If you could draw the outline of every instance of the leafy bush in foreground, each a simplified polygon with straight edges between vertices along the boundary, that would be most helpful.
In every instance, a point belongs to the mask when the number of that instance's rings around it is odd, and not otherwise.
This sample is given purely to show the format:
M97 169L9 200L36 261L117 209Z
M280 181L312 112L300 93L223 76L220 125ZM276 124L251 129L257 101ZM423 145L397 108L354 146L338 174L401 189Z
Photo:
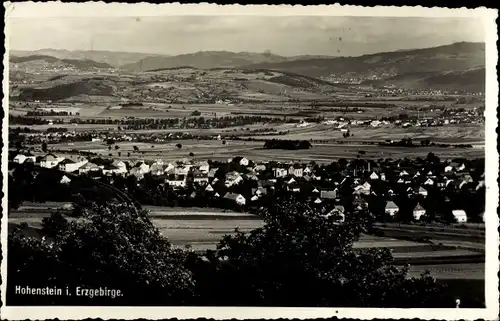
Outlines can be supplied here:
M67 221L56 214L49 220L44 221L43 231L47 233L47 238L40 240L14 232L9 238L8 260L10 291L14 291L12 285L47 286L55 286L72 290L79 286L83 288L96 288L121 289L123 296L115 299L103 298L94 298L88 301L81 297L49 297L36 297L35 304L43 304L46 299L46 304L152 304L181 305L187 303L186 299L192 297L193 280L191 272L183 267L185 252L172 247L153 225L145 212L137 213L132 209L122 205L113 205L108 207L96 206L85 211L80 219ZM10 296L14 300L8 304L16 304L18 299L29 300L30 297Z
M375 307L424 307L441 306L440 287L429 275L416 279L406 279L407 270L391 266L392 254L386 249L354 250L352 245L364 228L363 213L349 215L342 224L310 207L291 198L284 198L261 210L266 225L247 234L239 232L232 236L225 236L220 242L216 251L207 251L204 255L173 248L152 223L145 212L136 213L133 209L121 205L95 206L85 211L82 218L68 220L57 214L43 222L46 239L41 240L16 232L9 235L8 270L9 268L8 304L196 305L279 306L352 306ZM32 286L108 287L122 290L125 296L114 299L71 297L43 297L31 302L28 296L12 296L13 286L24 284Z
M352 216L343 224L338 224L333 217L325 217L306 204L296 202L292 199L286 199L273 203L268 209L263 209L261 215L265 221L265 226L248 234L238 233L234 236L225 236L219 245L217 251L207 253L207 259L193 262L200 303L218 305L304 306L412 307L437 306L444 304L439 299L440 286L430 276L406 279L407 269L399 269L391 265L392 256L388 249L371 249L355 251L352 246L359 236L364 224L361 216Z

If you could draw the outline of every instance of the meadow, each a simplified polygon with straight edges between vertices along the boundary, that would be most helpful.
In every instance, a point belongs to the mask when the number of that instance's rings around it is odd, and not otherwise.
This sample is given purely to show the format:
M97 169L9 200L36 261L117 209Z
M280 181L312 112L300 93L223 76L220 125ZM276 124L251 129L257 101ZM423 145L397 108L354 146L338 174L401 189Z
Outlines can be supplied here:
M467 157L471 158L484 157L484 148L447 148L425 147L408 148L408 147L354 144L322 143L313 143L313 148L301 150L271 150L263 148L264 142L260 141L227 140L224 145L220 140L176 140L169 143L147 143L133 142L117 143L118 150L113 149L110 151L104 142L76 142L72 145L64 144L51 144L50 148L63 156L65 151L75 149L88 152L93 152L105 156L111 154L114 158L131 160L148 159L152 160L161 159L168 161L174 161L185 158L196 160L221 160L225 161L236 156L246 157L255 162L259 161L306 162L314 161L318 163L328 163L341 158L356 158L361 150L365 152L363 158L370 159L412 157L425 157L431 152L442 158ZM134 152L134 146L138 147L140 152ZM176 144L181 144L183 148L178 148Z

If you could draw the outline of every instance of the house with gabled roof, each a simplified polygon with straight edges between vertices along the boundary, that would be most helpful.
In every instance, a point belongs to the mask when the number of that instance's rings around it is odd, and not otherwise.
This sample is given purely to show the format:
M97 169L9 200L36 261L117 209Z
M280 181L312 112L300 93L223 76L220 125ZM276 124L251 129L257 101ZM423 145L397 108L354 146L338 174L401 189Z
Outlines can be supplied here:
M293 164L293 165L289 167L288 171L288 175L299 177L302 177L303 175L303 169L301 165L299 164Z
M419 187L418 194L419 194L425 197L428 195L428 191L424 188L423 187Z
M306 174L309 175L313 174L313 169L309 166L305 166L307 167L303 170L303 174L306 175Z
M434 181L430 178L428 178L424 183L424 185L434 185Z
M30 155L18 154L13 158L13 162L15 163L22 164L27 161L34 163L36 162L36 156Z
M137 168L136 172L143 175L147 173L149 173L150 169L150 165L144 161L139 161L139 162L135 164L131 170L135 168ZM116 166L115 166L115 167L119 168Z
M325 215L322 215L326 218L328 218L333 217L336 221L338 223L343 223L345 220L345 215L344 210L342 206L335 206L334 208Z
M370 176L370 179L373 180L377 180L379 179L379 175L375 172L372 172Z
M69 184L71 181L72 180L65 175L64 174L60 181L61 184Z
M420 203L417 203L417 204L413 211L413 216L415 220L420 220L422 216L424 216L426 214L426 210L422 207Z
M230 162L236 163L242 166L248 166L249 164L249 160L247 158L239 156L235 156L237 157L232 158Z
M57 166L58 166L59 170L67 172L74 172L76 171L82 166L88 162L89 161L85 159L81 161L76 162L72 160L68 159L65 159L60 162L59 162Z
M97 165L96 164L91 162L87 162L78 169L78 173L80 174L89 173L96 173L102 171L102 168Z
M288 175L288 171L286 169L282 168L275 168L274 171L275 178L286 177Z
M189 173L191 166L189 165L177 165L174 169L174 174L177 175L187 175Z
M388 201L385 207L385 213L391 216L395 216L399 210L399 207L392 201Z
M198 169L197 169L192 172L192 176L193 182L202 185L208 184L209 180L207 173L203 172Z
M159 176L165 174L165 171L166 165L162 164L158 164L156 163L152 165L151 164L150 171L151 175Z
M253 170L256 172L261 172L266 170L266 165L262 164L258 164L254 166Z
M210 166L208 162L206 161L201 161L198 163L198 167L200 171L206 174L210 171Z
M52 153L50 153L46 155L40 160L40 167L48 168L52 168L56 166L62 161L66 158L62 157L59 157Z
M228 192L224 195L224 199L230 200L235 202L239 205L244 205L246 204L246 200L244 196L243 198L243 195L236 193Z

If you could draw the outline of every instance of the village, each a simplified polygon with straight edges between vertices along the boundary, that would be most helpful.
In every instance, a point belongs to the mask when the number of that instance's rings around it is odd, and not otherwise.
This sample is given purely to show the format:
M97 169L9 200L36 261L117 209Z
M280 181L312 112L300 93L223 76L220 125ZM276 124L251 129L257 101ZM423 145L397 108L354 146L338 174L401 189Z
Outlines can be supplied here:
M355 210L369 209L376 220L409 221L443 221L463 223L468 221L483 222L484 206L478 200L484 199L484 159L469 160L461 159L442 161L431 152L426 159L387 159L375 161L358 158L350 160L340 159L327 165L274 162L254 162L244 157L232 157L225 162L217 161L197 161L183 159L173 162L142 160L136 162L116 159L75 155L63 157L53 153L42 156L33 156L29 154L16 154L10 161L18 166L31 164L43 168L53 169L67 174L62 177L60 183L69 184L73 176L83 176L92 178L126 191L141 204L168 206L190 206L224 208L240 211L250 211L269 202L278 193L292 194L299 198L312 202L318 207L329 208L343 216Z

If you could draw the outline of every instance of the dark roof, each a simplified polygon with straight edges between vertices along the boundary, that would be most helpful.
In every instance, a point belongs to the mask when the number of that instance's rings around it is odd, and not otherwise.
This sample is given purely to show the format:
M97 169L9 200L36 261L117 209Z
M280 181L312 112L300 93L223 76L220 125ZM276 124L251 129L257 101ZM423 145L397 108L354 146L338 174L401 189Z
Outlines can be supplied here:
M392 201L388 201L386 205L386 208L400 208Z
M60 165L63 164L72 164L76 163L72 160L67 158L65 159L59 163Z
M424 209L420 203L417 203L416 208L415 206L414 211L419 210L425 210L425 207Z
M235 200L242 194L233 193L229 192L225 194L224 197L224 198L234 200Z

